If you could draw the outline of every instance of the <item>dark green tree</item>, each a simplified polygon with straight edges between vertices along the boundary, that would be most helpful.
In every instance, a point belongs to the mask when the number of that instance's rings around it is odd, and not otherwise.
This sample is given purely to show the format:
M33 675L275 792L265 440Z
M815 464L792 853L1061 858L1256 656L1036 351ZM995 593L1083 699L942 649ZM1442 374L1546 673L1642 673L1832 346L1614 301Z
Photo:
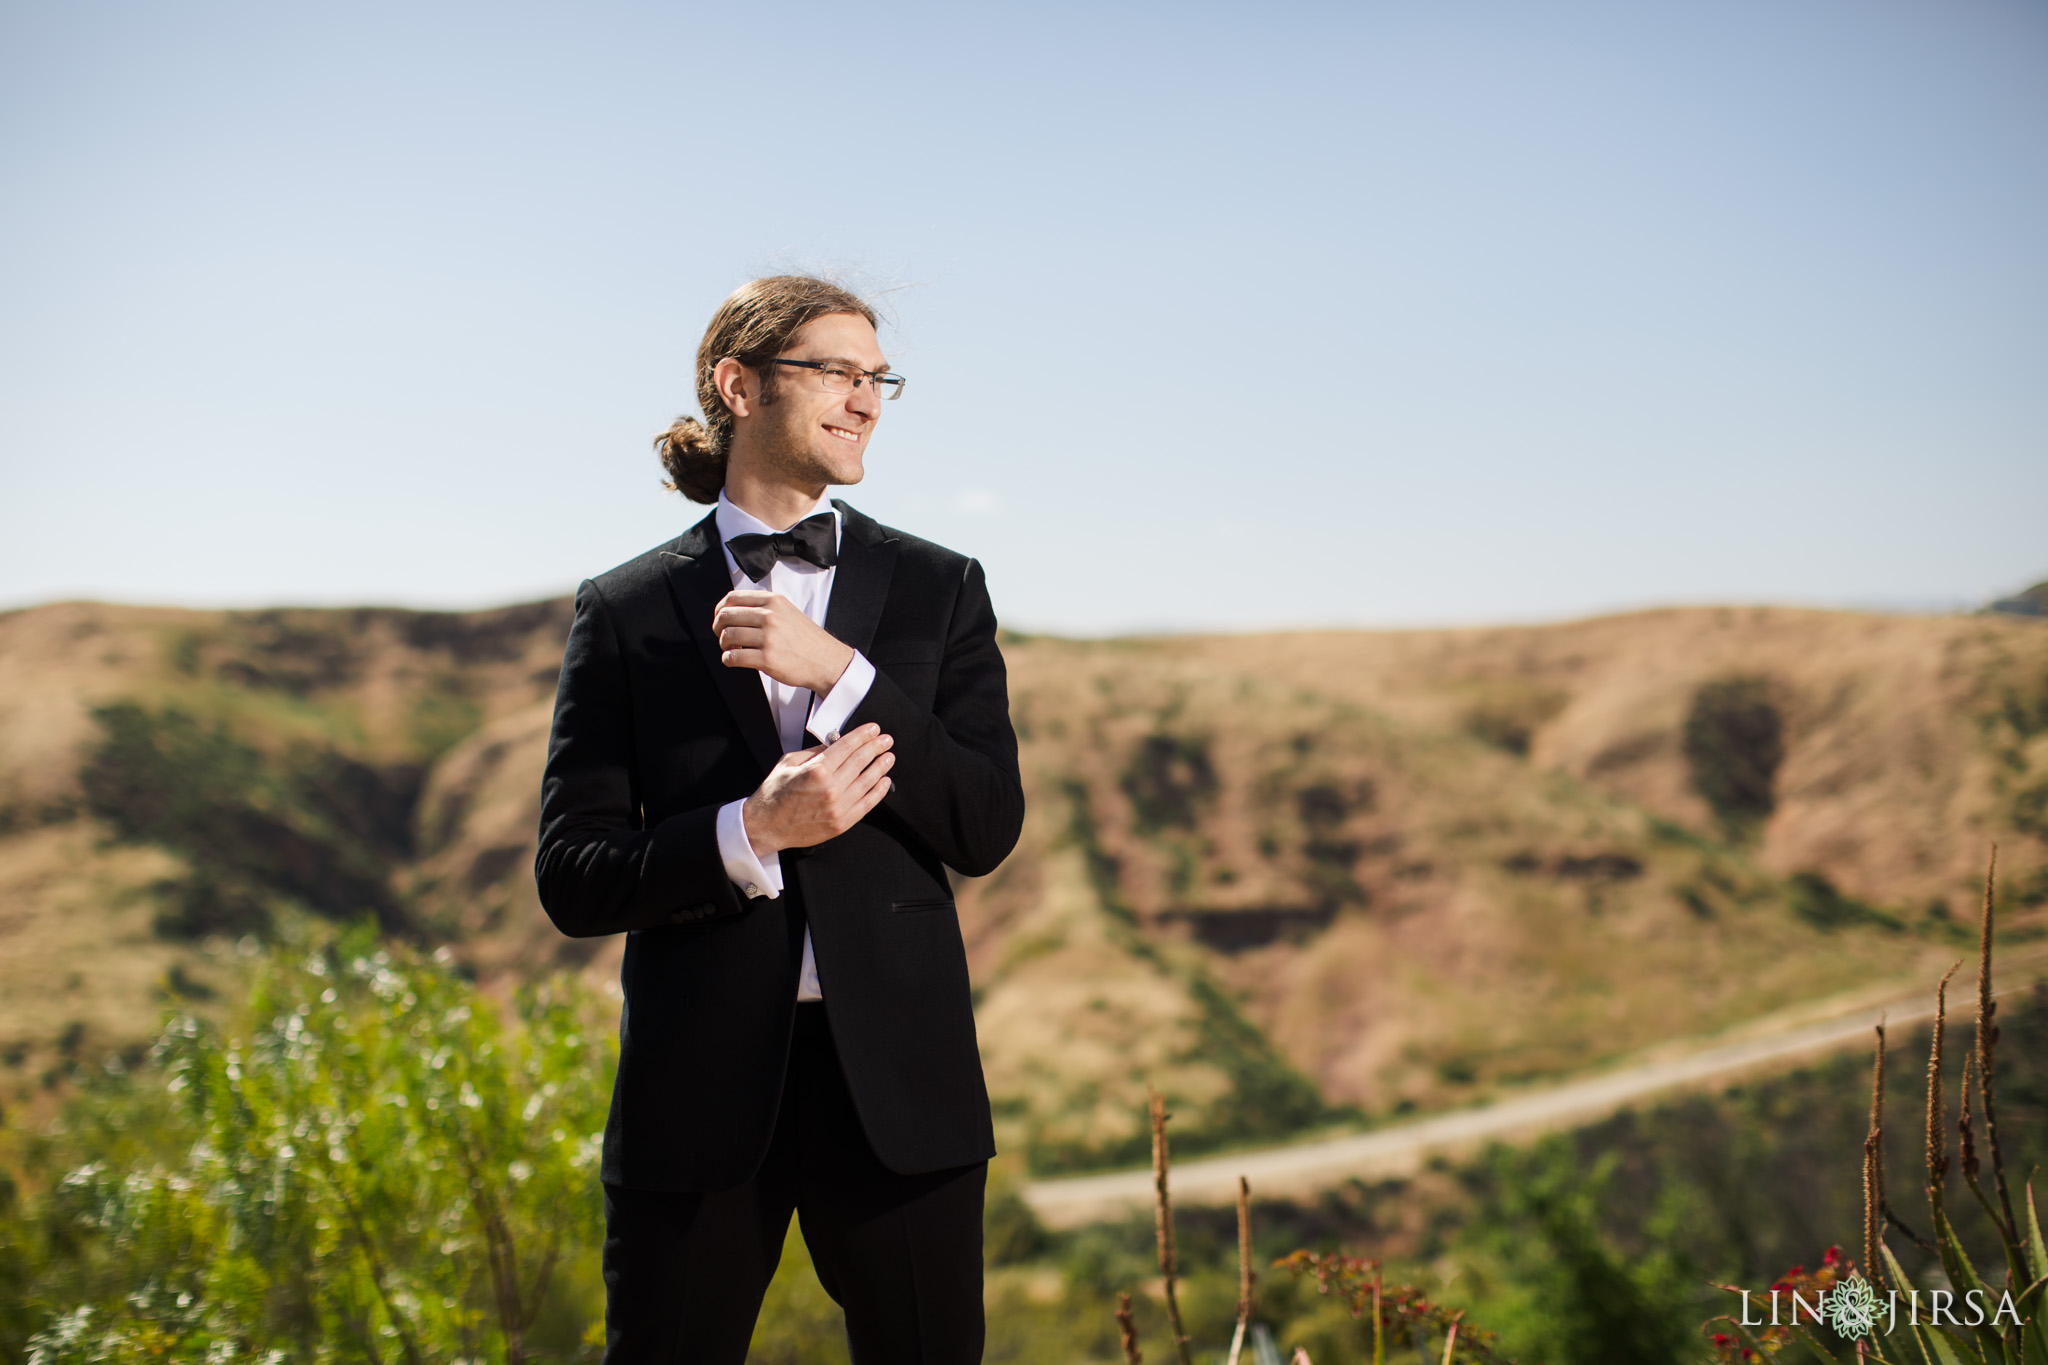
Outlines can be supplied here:
M1696 690L1683 728L1682 745L1693 786L1725 825L1743 831L1767 819L1775 809L1777 773L1784 756L1784 723L1770 679L1756 676L1735 676L1708 682Z

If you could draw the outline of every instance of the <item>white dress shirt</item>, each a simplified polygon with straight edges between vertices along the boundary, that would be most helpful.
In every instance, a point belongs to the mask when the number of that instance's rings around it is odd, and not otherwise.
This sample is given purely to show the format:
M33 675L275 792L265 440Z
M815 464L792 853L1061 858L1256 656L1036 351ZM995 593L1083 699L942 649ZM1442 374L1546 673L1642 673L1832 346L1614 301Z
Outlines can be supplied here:
M836 741L844 724L872 686L876 669L858 650L835 685L821 701L808 690L789 686L759 672L783 752L794 752L816 742ZM787 598L819 626L824 626L836 569L822 569L803 561L777 561L764 581L750 580L723 543L743 534L772 534L790 529L771 527L729 501L721 491L714 515L733 588L768 590ZM737 887L750 898L778 898L784 887L778 852L757 857L745 829L742 799L725 804L716 815L716 837L724 868ZM823 1000L808 924L803 944L797 1000ZM842 517L826 498L794 520L799 521L823 511L833 516L835 545L843 532Z

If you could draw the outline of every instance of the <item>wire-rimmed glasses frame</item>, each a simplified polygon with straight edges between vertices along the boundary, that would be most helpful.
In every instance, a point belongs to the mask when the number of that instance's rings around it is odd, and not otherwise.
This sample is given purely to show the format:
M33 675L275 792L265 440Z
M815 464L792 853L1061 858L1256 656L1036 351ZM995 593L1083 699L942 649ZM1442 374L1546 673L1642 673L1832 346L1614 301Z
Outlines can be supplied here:
M857 391L863 381L869 382L884 399L893 400L900 398L906 385L905 377L886 370L868 371L842 362L793 360L771 357L766 363L783 366L808 369L818 372L821 385L827 392L845 394Z

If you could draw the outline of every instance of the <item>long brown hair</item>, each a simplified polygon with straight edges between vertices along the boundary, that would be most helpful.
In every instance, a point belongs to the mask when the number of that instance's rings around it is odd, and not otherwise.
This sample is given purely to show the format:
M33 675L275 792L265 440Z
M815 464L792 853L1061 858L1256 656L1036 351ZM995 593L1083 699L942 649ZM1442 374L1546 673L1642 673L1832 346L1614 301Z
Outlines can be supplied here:
M696 390L704 419L681 416L653 442L668 477L664 485L699 503L715 503L724 484L734 418L718 393L712 376L719 361L728 356L754 367L788 349L801 329L818 318L836 314L856 314L874 325L877 317L867 303L838 285L811 276L781 275L753 280L731 293L709 322L696 356ZM764 386L773 384L764 369Z

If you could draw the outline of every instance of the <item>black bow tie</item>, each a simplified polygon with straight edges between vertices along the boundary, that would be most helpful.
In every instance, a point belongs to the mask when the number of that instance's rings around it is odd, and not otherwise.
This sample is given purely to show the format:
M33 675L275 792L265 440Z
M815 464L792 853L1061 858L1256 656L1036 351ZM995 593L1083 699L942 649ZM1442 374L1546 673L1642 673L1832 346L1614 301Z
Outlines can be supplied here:
M838 554L833 513L825 512L809 517L784 532L769 534L745 534L732 537L725 542L734 559L751 581L764 582L776 563L785 559L800 559L822 569L830 569L836 565Z

